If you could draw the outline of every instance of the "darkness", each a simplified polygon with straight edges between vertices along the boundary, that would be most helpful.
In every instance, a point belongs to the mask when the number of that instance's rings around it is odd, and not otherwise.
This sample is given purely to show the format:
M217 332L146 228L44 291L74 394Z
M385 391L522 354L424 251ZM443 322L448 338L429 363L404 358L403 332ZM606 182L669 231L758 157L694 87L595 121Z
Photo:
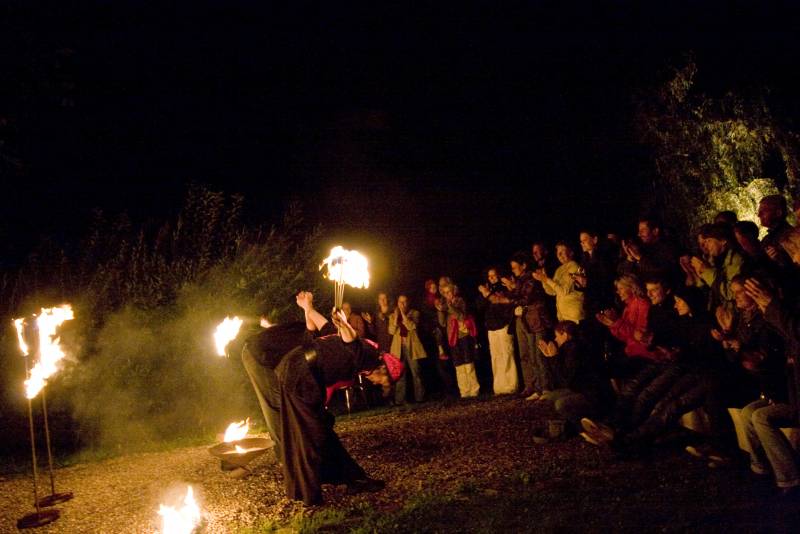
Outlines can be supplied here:
M531 239L573 237L582 225L630 229L640 200L647 197L653 173L646 149L636 142L632 128L632 98L664 75L687 52L693 53L700 70L699 84L710 94L769 85L789 118L797 116L797 71L800 43L789 16L773 6L754 7L745 2L697 7L687 1L659 8L642 3L578 4L570 12L552 2L468 5L429 7L384 7L370 11L330 4L305 14L255 2L198 2L150 8L138 2L102 2L93 6L3 7L0 61L5 73L0 96L0 134L4 188L0 226L4 265L16 266L43 234L70 241L81 234L94 207L113 213L127 210L138 221L165 218L177 210L189 181L247 196L252 223L275 221L290 198L306 200L310 219L324 222L331 242L366 250L376 263L376 284L407 288L430 276L450 274L471 284L482 268L530 245Z

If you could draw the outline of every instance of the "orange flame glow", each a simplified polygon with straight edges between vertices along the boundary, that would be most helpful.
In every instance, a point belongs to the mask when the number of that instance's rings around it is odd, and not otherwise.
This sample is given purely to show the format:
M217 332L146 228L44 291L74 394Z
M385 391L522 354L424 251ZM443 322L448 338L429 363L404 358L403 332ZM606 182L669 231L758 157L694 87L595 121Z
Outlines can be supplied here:
M17 331L18 343L21 351L26 358L29 354L29 348L27 344L24 339L24 318L19 318L12 321Z
M320 265L320 270L325 269L323 276L335 282L335 304L337 308L342 307L344 286L348 285L355 288L368 288L370 278L367 258L355 250L349 251L340 246L336 246L331 251L329 257L325 258Z
M188 486L187 493L185 497L183 506L179 509L169 506L160 505L158 514L162 516L162 534L191 534L200 523L201 519L201 514L199 506L194 498L192 486Z
M214 336L218 356L225 356L225 347L237 336L243 322L244 321L236 317L226 317L217 327Z
M56 308L42 309L36 321L39 334L39 360L31 370L29 378L25 381L26 395L28 399L34 398L46 384L46 380L58 370L57 363L66 356L60 345L60 338L56 336L56 330L65 321L74 319L74 314L70 305L66 304Z
M249 418L246 419L237 423L231 423L226 429L223 440L226 443L243 439L247 434L249 430Z

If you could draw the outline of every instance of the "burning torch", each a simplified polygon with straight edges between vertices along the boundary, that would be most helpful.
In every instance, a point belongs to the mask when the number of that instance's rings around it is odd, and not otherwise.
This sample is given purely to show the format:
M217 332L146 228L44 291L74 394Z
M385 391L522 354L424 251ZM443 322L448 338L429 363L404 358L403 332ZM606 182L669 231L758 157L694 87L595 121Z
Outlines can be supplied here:
M323 260L320 266L320 270L326 269L323 276L334 282L335 290L334 301L336 309L341 309L345 285L357 288L369 288L369 275L367 258L355 250L347 250L340 246L336 246L331 251L329 256Z

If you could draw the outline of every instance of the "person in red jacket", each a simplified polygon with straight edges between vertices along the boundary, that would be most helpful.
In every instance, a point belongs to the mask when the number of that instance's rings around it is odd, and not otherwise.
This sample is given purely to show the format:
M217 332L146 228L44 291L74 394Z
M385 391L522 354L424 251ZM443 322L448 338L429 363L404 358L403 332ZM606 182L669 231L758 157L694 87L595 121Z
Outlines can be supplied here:
M456 373L459 390L461 398L476 397L480 391L474 364L476 349L477 328L473 316L466 314L466 307L464 299L457 296L450 305L449 314L447 323L448 343L451 348L451 354Z
M595 315L598 321L609 328L610 333L616 338L624 343L624 354L628 357L620 362L613 362L617 368L612 370L612 376L630 377L650 361L659 359L659 355L648 350L648 314L650 305L641 286L636 278L631 275L623 275L614 282L618 296L625 307L621 316L613 309L604 310Z

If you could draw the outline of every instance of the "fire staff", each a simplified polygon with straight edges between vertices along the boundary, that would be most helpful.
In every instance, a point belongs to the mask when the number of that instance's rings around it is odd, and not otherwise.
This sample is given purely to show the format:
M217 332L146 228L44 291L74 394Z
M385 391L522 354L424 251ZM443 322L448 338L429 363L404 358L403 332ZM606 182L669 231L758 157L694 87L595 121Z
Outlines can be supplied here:
M290 323L272 326L247 340L243 353L243 362L256 392L271 436L276 444L276 454L283 467L285 489L289 497L310 504L322 503L321 484L347 484L349 492L376 491L383 487L383 482L369 477L344 448L333 429L334 417L325 409L326 387L341 381L354 379L358 374L364 374L370 381L387 389L403 370L397 359L386 353L381 354L373 344L360 339L341 312L333 312L332 323L313 308L313 294L301 291L296 298L297 303L304 311L306 323Z

